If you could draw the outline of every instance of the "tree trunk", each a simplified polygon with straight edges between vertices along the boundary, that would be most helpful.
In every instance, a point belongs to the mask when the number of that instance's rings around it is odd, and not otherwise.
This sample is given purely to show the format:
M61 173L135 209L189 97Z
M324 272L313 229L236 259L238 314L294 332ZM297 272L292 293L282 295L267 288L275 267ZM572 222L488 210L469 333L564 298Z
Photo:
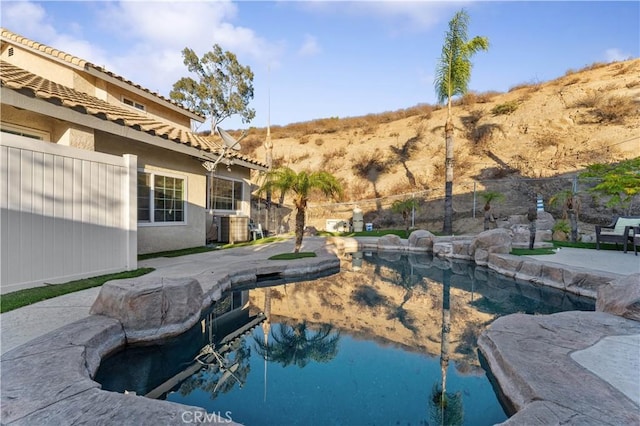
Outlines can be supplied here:
M577 220L577 215L574 209L568 209L568 217L570 221L571 230L570 237L570 241L573 243L577 242L578 227Z
M296 237L294 251L294 253L299 253L302 243L305 225L305 219L306 205L303 204L296 207L295 233Z
M493 217L491 210L485 210L484 213L484 229L485 231L490 229L490 224L495 220Z
M449 363L449 348L450 320L450 290L451 270L447 269L442 271L443 298L442 313L442 317L441 354L440 359L442 386L442 398L446 398L446 391L447 371Z
M443 233L446 235L452 235L452 221L453 209L452 204L453 180L454 172L453 168L454 156L453 124L451 116L449 114L445 128L445 146L446 150L445 167L445 188L444 211L444 216Z
M530 228L529 226L530 232L529 250L533 250L535 242L536 230L536 221L534 220L530 222Z

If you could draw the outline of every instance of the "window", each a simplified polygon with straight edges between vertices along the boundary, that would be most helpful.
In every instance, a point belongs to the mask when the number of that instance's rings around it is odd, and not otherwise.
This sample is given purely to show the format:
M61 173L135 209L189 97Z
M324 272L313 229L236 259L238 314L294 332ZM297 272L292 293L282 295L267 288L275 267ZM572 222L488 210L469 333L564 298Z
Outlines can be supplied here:
M138 175L138 221L150 223L185 223L185 180L181 178L168 176L156 173L152 173L141 171Z
M1 124L0 130L2 132L16 135L29 138L46 141L50 141L49 133L42 131L21 126L4 123Z
M144 105L134 101L128 98L123 97L122 100L123 103L130 106L140 110L145 111L146 109L146 107Z
M234 180L215 177L209 177L209 187L208 208L216 210L241 210L241 205L243 197L243 182Z

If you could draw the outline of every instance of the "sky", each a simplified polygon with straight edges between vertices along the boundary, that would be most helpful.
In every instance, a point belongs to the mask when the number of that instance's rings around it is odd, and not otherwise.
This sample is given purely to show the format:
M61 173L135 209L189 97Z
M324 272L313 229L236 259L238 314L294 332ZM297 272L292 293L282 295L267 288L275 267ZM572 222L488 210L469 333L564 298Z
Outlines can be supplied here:
M241 129L279 125L332 117L345 118L408 108L422 103L435 104L434 76L449 21L463 7L470 16L468 37L483 36L489 38L489 50L475 54L469 89L477 92L494 91L505 92L518 84L548 81L596 62L617 61L640 57L640 1L586 1L447 1L351 1L194 1L0 1L0 25L25 37L56 48L101 66L167 98L174 83L182 77L191 76L183 62L181 51L187 46L201 56L216 44L236 54L241 65L249 65L254 73L254 98L250 104L257 114L249 125L232 116L221 123L224 129Z

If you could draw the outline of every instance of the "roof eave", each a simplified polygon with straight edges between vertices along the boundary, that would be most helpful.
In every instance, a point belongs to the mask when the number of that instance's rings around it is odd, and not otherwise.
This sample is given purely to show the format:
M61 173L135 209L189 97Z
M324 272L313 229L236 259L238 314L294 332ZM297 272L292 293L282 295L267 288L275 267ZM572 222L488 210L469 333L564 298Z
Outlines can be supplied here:
M178 105L165 100L153 94L139 88L131 84L121 80L98 68L88 63L83 70L93 76L102 79L109 83L129 91L143 98L157 103L160 102L169 108L192 119L201 123L205 122L207 118L188 110Z

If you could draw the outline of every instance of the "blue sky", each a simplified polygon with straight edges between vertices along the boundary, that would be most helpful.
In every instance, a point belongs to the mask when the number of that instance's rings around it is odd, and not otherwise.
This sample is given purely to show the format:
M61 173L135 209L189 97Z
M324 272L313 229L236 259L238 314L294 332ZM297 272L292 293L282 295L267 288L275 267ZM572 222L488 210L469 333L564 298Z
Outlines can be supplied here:
M506 91L517 84L550 80L595 62L607 62L640 57L640 2L584 1L558 2L435 1L365 1L343 2L245 1L237 2L215 1L186 2L112 1L1 1L0 25L14 32L93 62L167 97L174 82L188 74L180 53L184 47L193 48L200 57L216 43L236 54L242 64L250 66L254 73L255 96L251 106L257 110L251 126L266 127L270 111L272 126L321 118L358 116L410 107L420 103L435 103L434 73L449 20L458 9L465 8L470 16L469 36L488 36L491 50L475 55L470 89L476 91ZM222 128L246 128L237 117L222 122Z

